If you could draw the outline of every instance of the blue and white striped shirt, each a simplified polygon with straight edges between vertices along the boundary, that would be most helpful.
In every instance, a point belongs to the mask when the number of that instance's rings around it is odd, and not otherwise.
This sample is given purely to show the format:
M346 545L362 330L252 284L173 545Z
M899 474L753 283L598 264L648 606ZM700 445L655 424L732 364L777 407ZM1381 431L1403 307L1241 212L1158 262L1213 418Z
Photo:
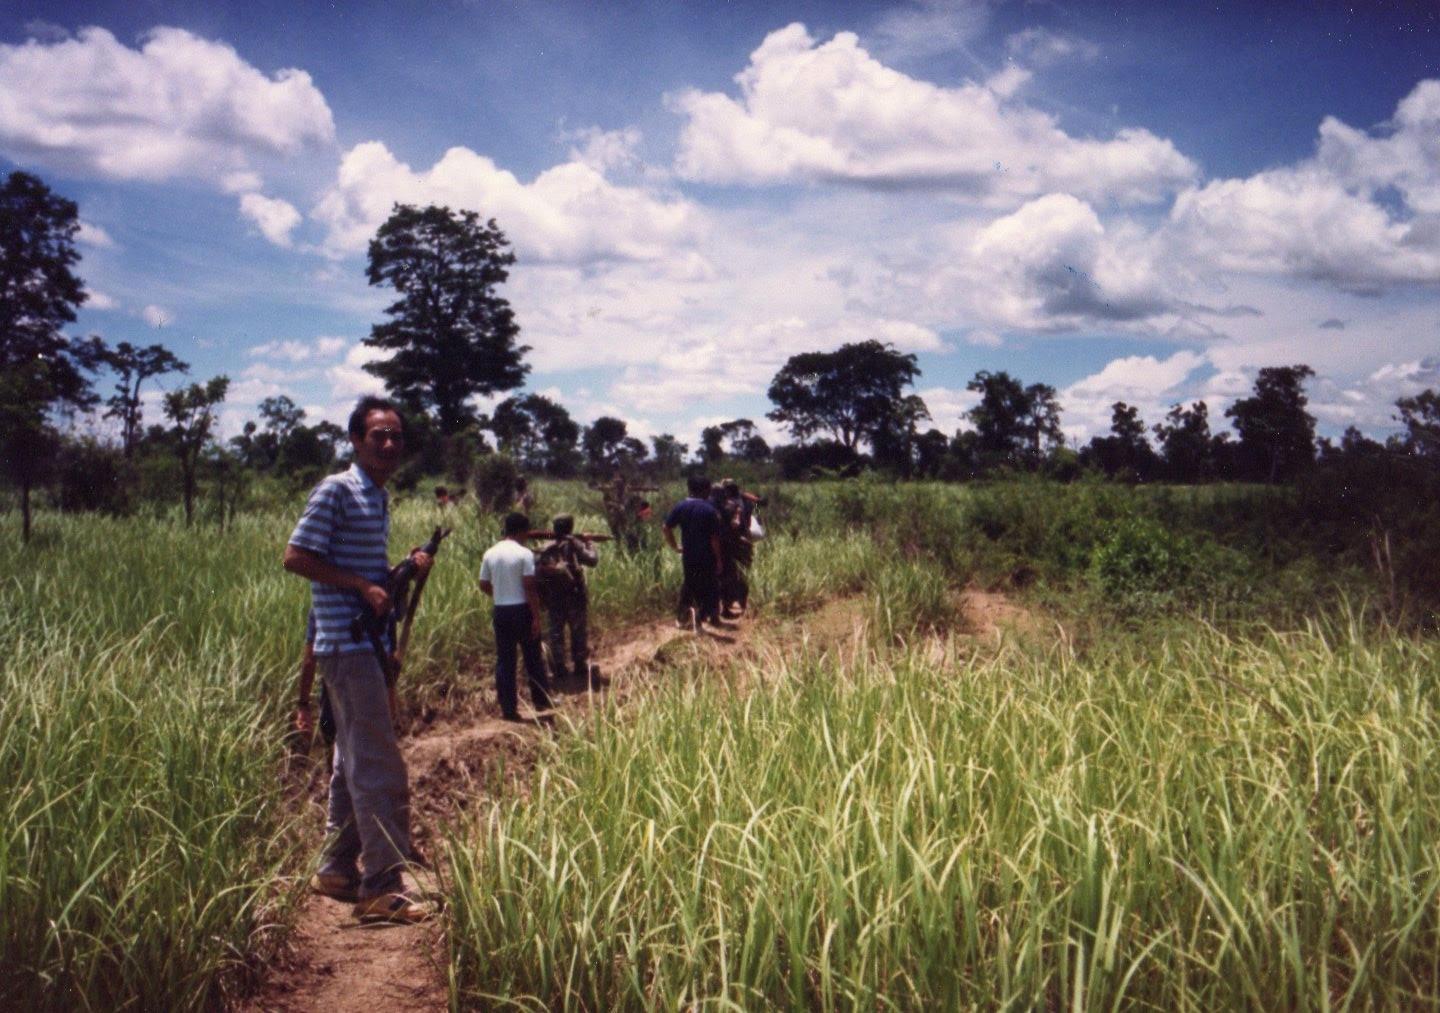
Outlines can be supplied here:
M346 471L326 477L314 489L288 544L313 552L331 564L382 585L388 574L387 544L389 531L388 494L355 463ZM352 640L349 623L363 605L353 592L312 581L312 609L316 624L315 650L317 654L371 651L369 639Z

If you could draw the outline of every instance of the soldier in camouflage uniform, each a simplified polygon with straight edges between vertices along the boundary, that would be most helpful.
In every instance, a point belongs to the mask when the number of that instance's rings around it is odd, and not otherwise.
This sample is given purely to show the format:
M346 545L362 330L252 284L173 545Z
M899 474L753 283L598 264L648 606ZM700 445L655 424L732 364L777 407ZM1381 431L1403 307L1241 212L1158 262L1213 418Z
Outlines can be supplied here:
M634 552L641 547L643 539L642 512L648 505L641 493L655 491L657 487L631 485L624 473L617 471L610 481L598 487L602 494L603 509L612 537L629 552Z
M599 675L589 663L588 636L588 592L584 569L598 564L597 552L587 541L573 535L574 521L571 515L556 515L552 524L555 539L538 554L536 570L541 598L548 618L547 642L552 676L558 683L572 680L589 684L597 682ZM570 656L572 667L568 672L565 663L566 654L565 631L568 626L570 634Z

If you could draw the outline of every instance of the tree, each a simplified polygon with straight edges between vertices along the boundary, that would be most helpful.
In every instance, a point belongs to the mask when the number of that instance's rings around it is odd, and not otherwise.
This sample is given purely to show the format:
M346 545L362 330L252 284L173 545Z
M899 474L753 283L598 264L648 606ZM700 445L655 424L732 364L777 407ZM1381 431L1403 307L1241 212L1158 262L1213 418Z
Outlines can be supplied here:
M728 445L725 453L729 456L752 462L764 461L770 454L769 445L758 432L752 420L744 417L721 424L718 428L721 439Z
M1060 426L1060 411L1054 387L1044 384L1023 386L1006 372L979 371L967 385L967 390L981 394L979 403L966 414L977 433L976 449L982 468L1005 464L1037 468L1045 458L1047 451L1064 441Z
M154 344L142 349L123 341L104 354L103 363L117 375L114 394L106 401L105 417L119 419L122 429L121 444L125 458L131 457L140 437L143 418L141 399L141 386L148 379L172 372L188 373L189 366L161 344Z
M871 439L873 456L877 464L881 464L901 477L910 477L914 470L919 423L930 418L928 408L918 395L909 395L894 402L889 416L876 427Z
M905 389L920 373L915 355L897 352L891 345L872 340L845 345L833 352L805 353L791 357L773 379L767 394L776 407L766 417L787 427L795 440L803 442L816 433L827 432L852 452L890 418Z
M574 473L580 429L563 406L542 395L531 393L522 398L510 397L498 404L491 414L488 427L495 435L499 450L515 458L528 470L543 470L549 474L562 475Z
M31 491L51 459L58 438L50 424L50 413L58 408L89 408L97 402L86 373L97 367L105 348L97 339L78 341L67 338L60 329L75 320L75 310L87 299L81 282L71 269L80 259L73 243L79 228L77 204L53 193L38 177L14 171L0 187L0 451L6 471L21 493L22 539L28 540L31 528Z
M702 462L708 465L714 465L725 457L724 443L724 432L718 424L702 428L699 455Z
M1304 381L1316 374L1306 365L1261 368L1251 397L1237 401L1225 411L1240 436L1240 448L1250 475L1271 482L1292 477L1313 465L1315 453L1315 419L1305 410L1308 402L1303 390Z
M1412 397L1402 397L1394 403L1399 412L1396 418L1405 426L1404 447L1410 454L1427 458L1440 459L1440 396L1432 389L1428 389Z
M1146 437L1146 429L1138 414L1138 409L1123 402L1117 402L1112 405L1111 435L1093 438L1080 454L1080 464L1095 464L1108 475L1132 482L1147 479L1154 472L1155 454Z
M1152 430L1160 444L1160 455L1163 460L1167 476L1172 481L1193 483L1207 480L1213 476L1215 443L1208 424L1208 405L1203 401L1196 401L1188 409L1179 404L1173 404L1166 416L1166 421L1155 425Z
M688 445L679 442L673 434L664 433L652 438L653 465L658 474L674 474L679 472L683 466L684 458L688 451Z
M582 442L585 458L590 468L595 471L604 471L617 466L621 463L621 453L628 434L626 423L618 418L602 416L585 429Z
M949 446L949 438L942 431L933 428L916 438L914 443L915 455L915 468L918 475L927 478L938 478L944 469Z
M508 301L496 293L515 260L505 237L493 219L483 223L475 211L452 212L448 207L397 205L368 247L368 283L393 287L401 297L384 311L390 320L374 326L364 344L393 354L389 358L367 364L365 369L384 380L393 396L436 413L441 433L448 436L473 423L476 417L469 399L519 387L530 369L521 360L528 347L517 343L519 329Z
M230 380L224 375L213 378L203 385L198 383L166 394L164 401L164 413L171 422L171 435L182 473L184 507L187 525L192 522L197 470L202 454L210 440L215 419L215 409L225 398Z

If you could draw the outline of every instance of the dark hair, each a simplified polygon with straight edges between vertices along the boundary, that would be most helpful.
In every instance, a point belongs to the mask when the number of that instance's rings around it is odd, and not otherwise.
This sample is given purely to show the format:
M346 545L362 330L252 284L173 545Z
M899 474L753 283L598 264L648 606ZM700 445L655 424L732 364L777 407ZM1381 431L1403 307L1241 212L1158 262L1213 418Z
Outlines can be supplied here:
M506 538L529 530L530 524L529 518L524 514L517 512L513 512L506 515L503 524L503 530Z
M574 516L567 514L561 514L555 516L552 520L552 528L554 533L558 535L568 535L572 533L574 529Z
M434 487L434 494L436 497L447 496L448 494L448 490L444 485Z
M370 413L374 411L393 411L399 419L402 432L408 429L404 413L396 402L388 398L375 395L365 395L358 400L348 419L347 431L352 440L363 440L366 434L366 422Z
M722 484L723 491L728 496L738 496L740 493L740 488L738 482L733 479L726 479Z
M710 494L711 484L709 480L706 476L699 474L689 476L687 483L687 489L690 496L700 498L706 497Z

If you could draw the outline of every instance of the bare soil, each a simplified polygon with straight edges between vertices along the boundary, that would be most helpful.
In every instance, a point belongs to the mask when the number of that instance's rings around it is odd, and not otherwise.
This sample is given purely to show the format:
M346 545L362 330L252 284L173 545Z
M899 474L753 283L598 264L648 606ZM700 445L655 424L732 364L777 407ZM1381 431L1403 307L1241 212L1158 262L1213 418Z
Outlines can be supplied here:
M389 1013L447 1009L443 917L421 926L363 926L351 916L351 905L310 894L301 903L297 925L284 956L271 963L259 988L238 1009L245 1011L360 1013L381 1009ZM411 776L412 834L421 855L439 855L442 830L473 806L522 789L547 736L564 733L594 700L585 690L557 696L557 720L552 727L502 722L489 704L415 722L401 744ZM698 652L739 660L750 651L754 630L768 627L790 645L860 650L865 639L864 597L835 598L801 617L740 619L729 630L696 634L667 620L639 625L598 640L595 659L612 683L604 692L621 700L685 656ZM966 633L992 638L1005 629L1033 625L1025 611L996 594L968 589L958 599ZM325 771L322 758L313 757L291 773L297 782L296 802L309 808L308 824L316 829L315 848L324 818ZM411 884L421 892L436 891L435 873L420 871Z

